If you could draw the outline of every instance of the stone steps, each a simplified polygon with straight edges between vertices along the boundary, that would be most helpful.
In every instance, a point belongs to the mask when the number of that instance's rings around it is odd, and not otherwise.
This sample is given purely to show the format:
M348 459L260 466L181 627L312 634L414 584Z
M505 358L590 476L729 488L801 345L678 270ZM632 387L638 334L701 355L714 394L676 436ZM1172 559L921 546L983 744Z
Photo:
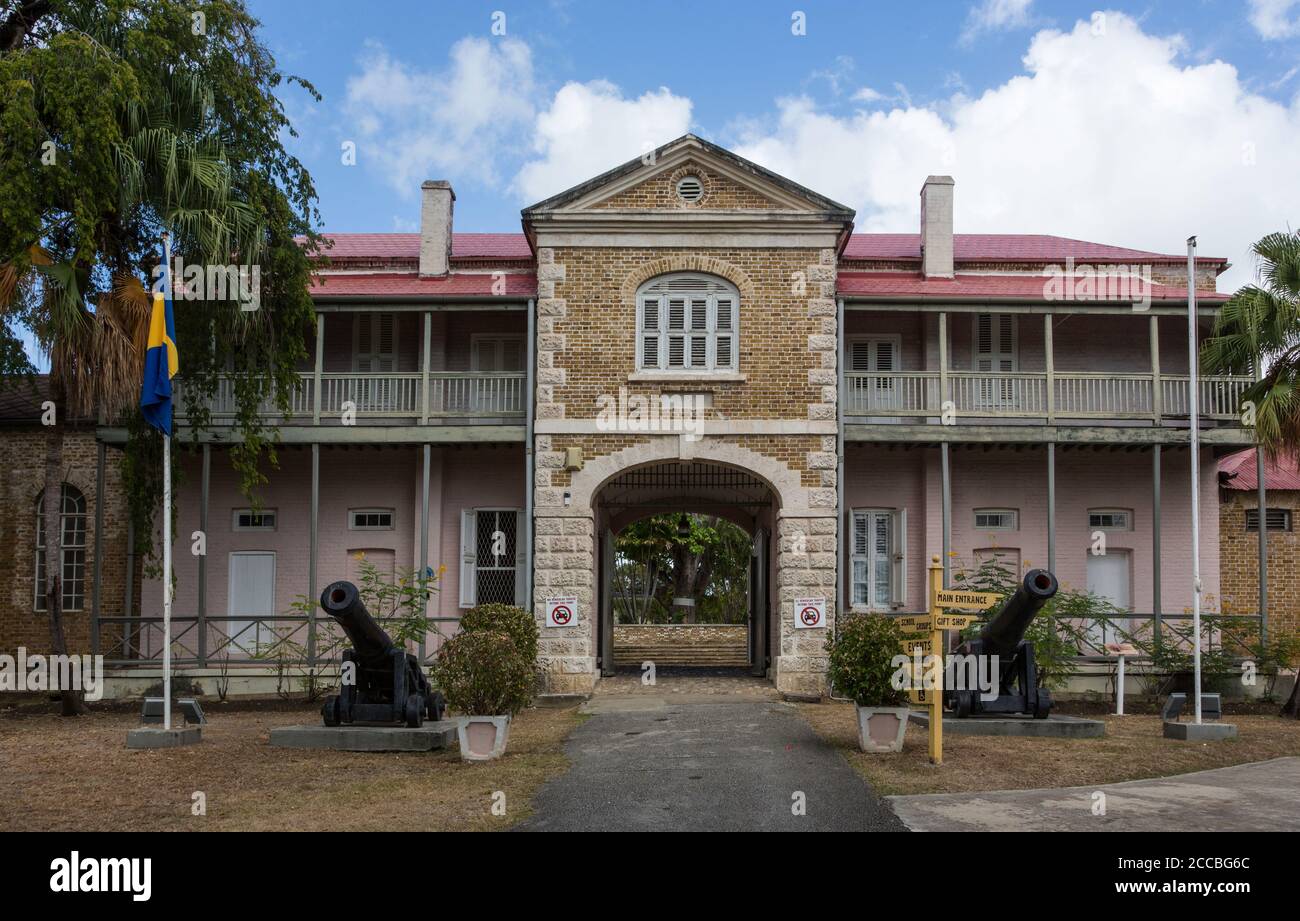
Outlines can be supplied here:
M744 666L748 664L748 647L731 644L698 644L694 645L662 644L639 644L635 645L616 645L614 651L615 664L620 665L630 665L639 666L642 662L651 661L659 665L723 667Z

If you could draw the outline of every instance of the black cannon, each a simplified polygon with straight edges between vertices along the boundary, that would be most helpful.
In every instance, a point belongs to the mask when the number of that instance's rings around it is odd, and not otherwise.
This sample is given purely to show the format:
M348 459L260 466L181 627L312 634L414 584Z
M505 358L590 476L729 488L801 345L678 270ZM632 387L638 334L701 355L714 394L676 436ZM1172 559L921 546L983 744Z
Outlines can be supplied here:
M959 717L986 714L1027 714L1039 719L1047 718L1053 703L1050 691L1039 687L1033 644L1024 640L1024 634L1035 616L1058 591L1058 581L1050 571L1035 569L1027 573L1021 585L991 617L978 636L960 645L957 655L981 657L997 657L996 671L989 665L989 673L996 685L989 691L997 696L989 700L982 699L979 688L945 690L945 705Z
M446 706L443 695L433 690L416 657L397 646L372 618L361 601L356 586L346 581L339 581L325 587L319 603L340 625L353 645L343 653L341 694L327 697L321 710L326 727L357 722L405 723L407 727L418 728L423 724L425 716L434 721L441 720Z

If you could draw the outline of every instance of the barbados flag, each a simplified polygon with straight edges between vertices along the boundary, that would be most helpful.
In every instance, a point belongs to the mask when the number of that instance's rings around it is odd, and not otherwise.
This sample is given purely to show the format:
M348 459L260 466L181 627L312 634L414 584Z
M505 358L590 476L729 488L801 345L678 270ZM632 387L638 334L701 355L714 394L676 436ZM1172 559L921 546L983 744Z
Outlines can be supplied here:
M161 293L155 293L150 324L140 405L145 421L168 436L172 435L172 388L171 379L178 371L178 352L176 346L172 302Z

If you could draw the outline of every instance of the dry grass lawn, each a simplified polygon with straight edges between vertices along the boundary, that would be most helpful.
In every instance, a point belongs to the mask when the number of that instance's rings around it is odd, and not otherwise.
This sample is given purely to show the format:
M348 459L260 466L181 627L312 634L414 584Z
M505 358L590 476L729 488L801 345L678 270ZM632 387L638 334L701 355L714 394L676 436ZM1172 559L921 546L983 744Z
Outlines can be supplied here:
M126 731L140 723L136 713L99 712L73 720L50 714L0 716L0 828L14 830L489 830L510 827L530 815L530 800L544 781L568 769L561 743L581 718L574 709L529 709L513 720L506 756L495 762L462 763L456 751L432 753L361 753L295 750L269 747L270 728L319 720L314 708L295 712L232 712L213 715L199 746L173 750L133 751L125 749ZM206 793L207 816L191 816L192 793ZM493 791L505 792L506 815L492 816Z
M822 737L841 750L855 769L882 795L967 792L1091 785L1179 774L1280 757L1300 755L1300 721L1265 715L1228 715L1224 719L1238 726L1238 740L1213 743L1191 743L1163 739L1158 716L1098 716L1106 722L1106 738L1070 740L944 735L944 763L936 767L928 763L926 729L909 725L902 754L868 754L858 751L856 713L851 703L799 704L801 713Z

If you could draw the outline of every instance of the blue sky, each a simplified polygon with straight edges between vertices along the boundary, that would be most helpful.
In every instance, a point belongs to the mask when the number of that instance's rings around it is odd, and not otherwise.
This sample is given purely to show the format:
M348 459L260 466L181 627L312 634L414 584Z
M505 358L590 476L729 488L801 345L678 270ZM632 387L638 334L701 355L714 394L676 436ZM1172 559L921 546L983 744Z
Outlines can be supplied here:
M926 173L949 172L957 178L957 230L1049 232L1176 252L1187 233L1201 234L1203 251L1227 256L1243 268L1250 240L1293 221L1300 197L1292 188L1300 151L1296 94L1300 87L1300 3L1293 0L1160 0L1098 11L1092 4L1038 0L884 3L547 2L376 2L365 15L343 0L251 0L265 39L284 69L310 79L325 96L319 106L291 88L283 95L302 137L292 145L317 180L325 229L344 231L414 230L420 178L450 178L457 191L458 230L517 231L520 208L690 129L858 209L860 230L913 230L916 192ZM342 164L342 144L356 143L356 165ZM794 12L804 13L805 34L795 34Z

